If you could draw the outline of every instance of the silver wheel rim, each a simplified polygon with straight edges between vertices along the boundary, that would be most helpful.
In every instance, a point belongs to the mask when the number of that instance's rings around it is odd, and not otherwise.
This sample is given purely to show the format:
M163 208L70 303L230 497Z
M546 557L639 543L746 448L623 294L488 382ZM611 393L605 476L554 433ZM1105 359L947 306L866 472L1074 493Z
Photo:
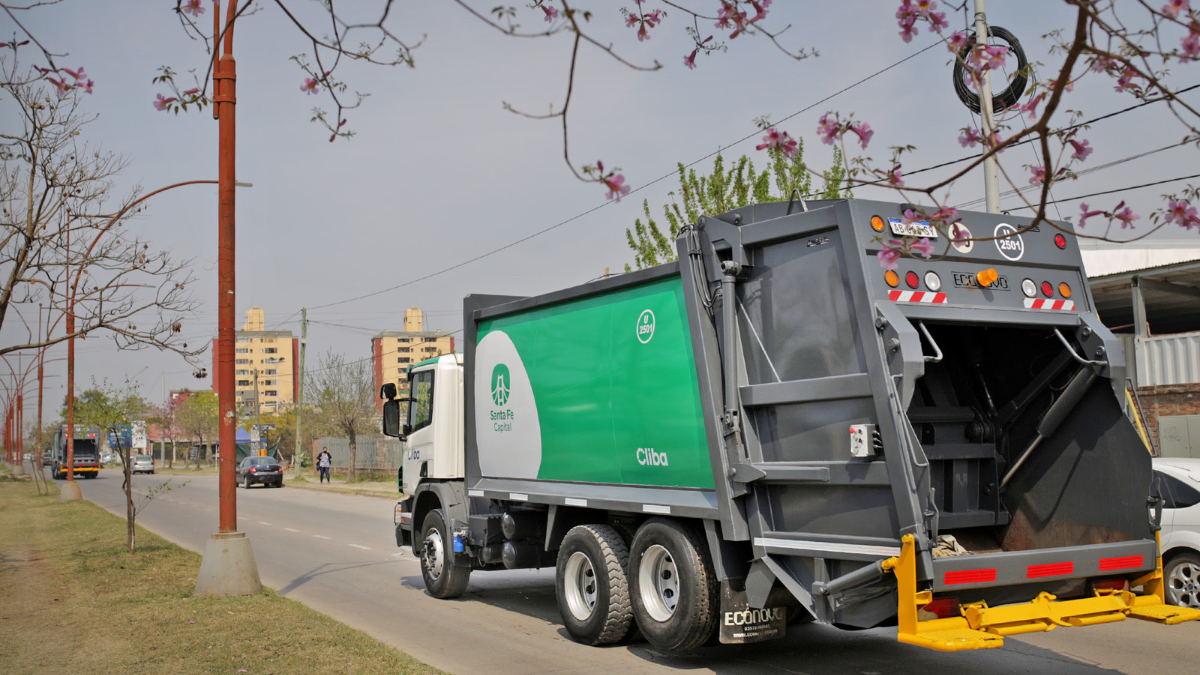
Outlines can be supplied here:
M666 622L674 615L677 606L679 590L677 568L670 553L665 547L656 544L649 547L643 555L638 569L639 592L642 603L650 617L657 622Z
M564 571L564 590L568 608L574 618L580 621L585 621L593 614L598 594L598 584L592 563L585 553L576 551L569 558Z
M1185 561L1173 566L1167 580L1167 589L1170 601L1175 605L1196 608L1200 608L1200 566L1188 561Z
M430 578L436 581L441 576L444 556L443 539L438 529L432 528L427 533L422 550L422 562Z

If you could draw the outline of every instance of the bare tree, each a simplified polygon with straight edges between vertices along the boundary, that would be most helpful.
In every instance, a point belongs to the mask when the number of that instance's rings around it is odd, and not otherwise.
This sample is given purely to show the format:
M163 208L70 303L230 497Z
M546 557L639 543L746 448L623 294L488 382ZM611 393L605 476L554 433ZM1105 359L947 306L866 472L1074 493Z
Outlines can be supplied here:
M335 429L349 437L350 461L348 480L356 481L357 436L377 431L378 415L375 404L375 387L371 359L347 361L344 355L330 350L321 358L318 369L307 374L312 398L311 403L316 409L318 418L326 425Z
M26 337L6 340L0 354L46 346L102 330L110 332L121 349L153 347L175 351L191 359L203 349L189 349L181 336L182 322L196 307L188 286L194 281L187 262L174 259L167 251L157 250L127 226L127 219L140 211L140 188L118 198L114 182L128 162L121 156L86 143L83 133L96 116L82 110L80 89L57 89L35 76L18 77L15 57L0 60L0 114L19 123L0 131L0 271L0 329L24 330ZM39 304L51 307L55 332L45 331L39 338L36 318ZM74 315L73 331L57 325L68 312Z

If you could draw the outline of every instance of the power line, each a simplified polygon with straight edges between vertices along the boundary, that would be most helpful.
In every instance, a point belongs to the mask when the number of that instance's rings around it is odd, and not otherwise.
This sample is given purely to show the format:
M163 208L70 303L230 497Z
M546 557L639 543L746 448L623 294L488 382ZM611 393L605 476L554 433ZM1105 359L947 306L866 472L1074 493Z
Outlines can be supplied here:
M1200 178L1200 174L1185 176L1148 183L1103 191L1051 201L1045 202L1048 204L1078 200L1098 196L1127 191L1190 179ZM1033 208L1028 205L1021 205L1010 210L1021 208Z
M310 307L309 309L319 309L353 302L396 290L442 275L496 254L575 221L609 205L613 201L606 201L579 214L505 245L444 269L425 275L391 287L343 300ZM926 47L847 86L781 119L779 123L785 122L818 106L906 62L943 43L940 39ZM762 130L757 130L685 165L685 168L689 168L760 134ZM635 194L660 182L676 175L677 171L671 171L632 190L629 194Z

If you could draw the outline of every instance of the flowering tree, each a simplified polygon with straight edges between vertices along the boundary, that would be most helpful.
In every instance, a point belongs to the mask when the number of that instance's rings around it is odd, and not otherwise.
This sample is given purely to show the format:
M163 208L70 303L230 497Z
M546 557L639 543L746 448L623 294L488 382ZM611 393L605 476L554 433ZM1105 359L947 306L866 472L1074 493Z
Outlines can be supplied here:
M113 336L121 348L153 347L172 350L190 358L199 352L179 339L183 320L195 307L188 287L193 278L186 261L177 261L166 252L152 249L148 241L125 227L125 219L136 214L137 189L122 197L116 194L114 182L127 163L123 157L90 145L83 134L94 117L81 108L83 89L48 86L57 79L18 68L15 56L0 56L0 111L19 124L0 132L0 329L8 328L12 337L0 346L0 355L17 350L34 349L104 330ZM74 314L74 329L69 335L59 323L66 312ZM39 332L39 305L51 308L47 324Z
M1180 146L1200 142L1197 107L1181 99L1175 82L1191 73L1187 67L1200 59L1200 16L1187 0L1169 0L1164 4L1142 0L1119 4L1113 0L1064 0L1076 10L1074 26L1048 33L1054 44L1048 78L1038 79L1032 67L1020 68L1012 75L1029 81L1029 95L1025 103L1012 102L1012 110L1029 117L1021 130L1000 123L990 134L964 127L958 140L964 148L981 147L981 155L944 178L919 187L905 183L900 157L913 146L892 146L889 159L880 163L855 151L867 149L874 134L869 125L832 110L820 118L817 131L824 143L838 145L850 158L850 179L860 183L894 188L905 203L922 198L933 205L905 211L905 221L927 221L956 242L967 239L956 209L950 205L950 190L954 183L993 157L999 163L999 176L1035 215L1026 230L1047 222L1047 206L1052 185L1073 179L1094 150L1080 121L1082 113L1069 107L1074 87L1085 78L1108 79L1116 91L1139 103L1164 105L1185 134ZM902 41L909 42L923 29L940 37L965 75L965 86L980 92L985 73L996 75L1011 56L1007 46L976 42L974 34L951 32L945 15L934 0L901 0L896 15ZM1079 205L1078 236L1109 240L1144 217L1119 199L1112 205ZM1163 196L1163 204L1146 215L1156 230L1167 224L1200 231L1196 208L1197 188L1191 185L1175 193ZM878 261L886 268L895 268L897 259L906 254L930 258L934 250L928 239L906 238L883 240ZM1007 148L1030 143L1039 158L1034 164L1016 164L1000 156ZM770 128L761 147L780 148L788 141L788 133Z

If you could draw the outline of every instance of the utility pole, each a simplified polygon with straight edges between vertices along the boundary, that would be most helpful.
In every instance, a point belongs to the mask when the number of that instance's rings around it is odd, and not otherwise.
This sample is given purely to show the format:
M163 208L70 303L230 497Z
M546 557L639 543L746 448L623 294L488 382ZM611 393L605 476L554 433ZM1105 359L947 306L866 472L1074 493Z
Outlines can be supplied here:
M74 476L74 461L73 444L75 433L74 425L75 339L75 316L74 311L75 285L68 290L69 295L66 318L66 330L68 337L67 391L66 448L66 460L67 464L66 481L61 488L60 501L82 500L82 494ZM68 224L66 235L66 247L68 256L67 277L70 278L70 228Z
M303 404L304 370L306 343L307 321L307 309L302 307L302 318L298 375L298 385L296 407L296 444L293 461L294 467L294 478L298 479L301 475L302 451L302 424Z
M993 147L996 138L990 70L984 70L981 75L979 95L981 122L984 140L982 147L985 154ZM997 159L994 154L984 160L984 166L986 209L988 213L1000 213L1000 203ZM985 9L985 0L974 0L976 43L978 50L987 47L988 30Z
M196 595L229 596L254 594L262 591L262 586L249 540L244 532L237 532L235 469L236 443L235 316L235 252L236 238L235 215L236 151L236 62L233 55L234 22L237 16L236 1L229 0L224 24L220 19L221 1L215 0L213 10L213 58L215 62L213 108L214 117L219 120L218 334L214 377L218 378L220 455L218 492L219 498L219 531L211 535L207 542L195 590Z

